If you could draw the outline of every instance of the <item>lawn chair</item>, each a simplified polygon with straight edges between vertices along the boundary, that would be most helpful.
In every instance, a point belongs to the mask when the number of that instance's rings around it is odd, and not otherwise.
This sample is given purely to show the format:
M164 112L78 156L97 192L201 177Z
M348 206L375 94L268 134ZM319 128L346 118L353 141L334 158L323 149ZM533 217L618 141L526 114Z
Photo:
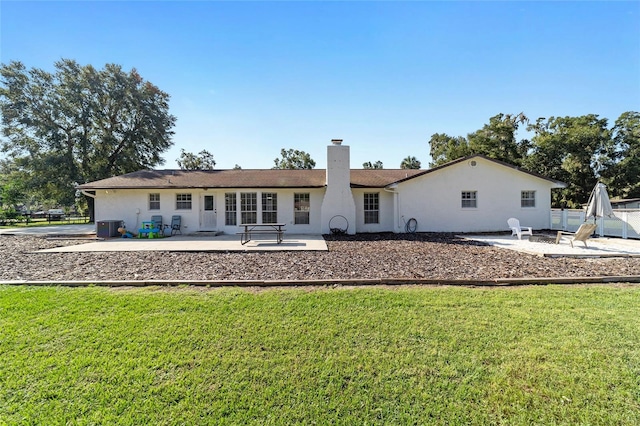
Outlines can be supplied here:
M173 215L171 221L171 235L180 234L181 236L181 216L179 215Z
M532 236L532 228L527 226L521 226L519 220L515 218L510 218L507 222L512 232L512 236L517 235L518 239L521 240L522 235L528 235Z
M154 228L159 229L158 233L164 235L163 220L161 215L153 215L155 216L151 216L151 220L154 224Z
M597 226L596 224L588 223L582 223L576 232L558 231L556 239L556 244L559 243L563 235L573 236L570 241L572 249L573 247L573 241L582 241L587 248L587 241L591 236L595 230Z

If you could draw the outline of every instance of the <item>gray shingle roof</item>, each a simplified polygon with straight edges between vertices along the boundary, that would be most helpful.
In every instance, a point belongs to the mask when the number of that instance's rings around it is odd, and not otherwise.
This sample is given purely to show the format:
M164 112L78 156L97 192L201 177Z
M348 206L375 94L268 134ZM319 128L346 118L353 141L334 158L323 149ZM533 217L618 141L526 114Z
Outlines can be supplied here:
M83 190L106 189L131 189L138 188L142 189L199 188L323 188L326 184L326 173L325 169L299 170L264 169L240 169L232 170L187 171L183 170L143 170L88 183L78 186ZM424 170L382 169L354 169L350 170L351 186L357 188L382 188L397 182L404 181L434 172L472 158L483 158L494 163L517 170L535 177L549 181L559 188L566 187L566 184L519 168L510 164L476 154L458 159L435 168Z
M178 188L320 188L326 185L326 171L322 169L305 170L241 169L234 170L187 171L183 170L143 170L80 185L80 189L88 190L99 189L126 189L139 188L143 189ZM377 170L351 170L351 186L356 187L383 187L399 180L418 174L420 170L393 170L387 169Z

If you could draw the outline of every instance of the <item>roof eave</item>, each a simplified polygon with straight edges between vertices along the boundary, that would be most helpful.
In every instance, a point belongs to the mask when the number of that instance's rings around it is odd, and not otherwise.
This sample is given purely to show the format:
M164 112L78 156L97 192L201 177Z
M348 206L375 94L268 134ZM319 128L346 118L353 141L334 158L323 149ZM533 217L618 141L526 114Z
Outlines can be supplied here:
M475 158L481 158L494 163L504 166L540 179L548 181L553 184L552 188L566 188L568 185L564 182L549 178L539 174L521 168L515 165L498 160L479 154L472 154L474 155L465 156L433 168L427 169L423 172L399 180L395 183L403 182L451 166Z
M380 185L370 185L354 184L350 184L350 187L356 189L365 189L369 188L374 189L379 189L387 187L389 185L384 184Z
M133 190L138 189L144 190L167 189L228 189L243 188L250 189L248 188L267 189L317 189L326 187L326 185L302 185L280 186L236 185L238 186L206 186L202 185L194 186L183 186L179 185L167 186L168 185L162 186L155 185L149 186L89 186L81 185L76 188L82 190L106 190L129 189Z

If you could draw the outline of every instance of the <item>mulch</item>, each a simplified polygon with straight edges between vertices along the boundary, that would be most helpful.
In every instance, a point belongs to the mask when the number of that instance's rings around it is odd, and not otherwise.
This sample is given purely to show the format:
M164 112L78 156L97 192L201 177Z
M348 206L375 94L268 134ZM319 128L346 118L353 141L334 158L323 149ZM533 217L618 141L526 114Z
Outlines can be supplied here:
M639 276L640 272L640 258L606 258L600 259L546 258L493 247L483 243L466 240L447 233L428 233L406 234L381 233L377 234L339 235L325 235L328 252L240 252L236 253L164 252L53 253L32 253L36 250L83 243L76 239L48 239L40 237L0 235L0 280L142 280L284 280L338 280L377 279L490 280L509 278Z

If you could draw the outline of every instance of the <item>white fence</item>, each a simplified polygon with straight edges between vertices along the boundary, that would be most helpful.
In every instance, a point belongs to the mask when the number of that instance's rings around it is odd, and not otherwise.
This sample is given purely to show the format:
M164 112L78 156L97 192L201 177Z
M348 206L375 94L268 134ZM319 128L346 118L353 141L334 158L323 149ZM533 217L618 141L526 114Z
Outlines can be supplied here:
M614 217L608 218L600 218L595 220L598 226L596 231L598 235L625 238L640 239L640 210L636 209L621 209L619 210L614 210ZM551 209L551 230L562 230L571 232L575 232L584 221L585 217L585 210L577 210ZM594 220L591 217L590 221Z

